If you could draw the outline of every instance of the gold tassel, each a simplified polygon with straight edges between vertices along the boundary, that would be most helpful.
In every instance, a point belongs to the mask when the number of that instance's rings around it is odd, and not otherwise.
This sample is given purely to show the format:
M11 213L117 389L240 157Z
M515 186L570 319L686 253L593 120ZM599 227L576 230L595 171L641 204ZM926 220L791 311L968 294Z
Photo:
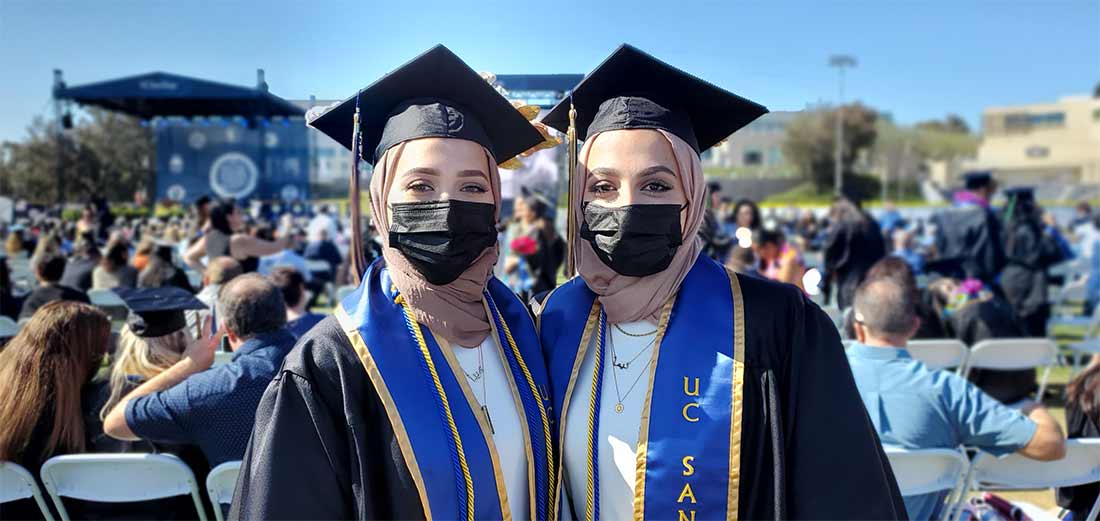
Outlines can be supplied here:
M577 134L575 125L576 111L570 96L569 125L567 132L567 154L568 170L566 203L567 201L567 254L565 270L566 277L571 278L576 274L576 256L577 224L575 214L573 210L574 198L572 185L577 174L578 151L577 146Z
M352 235L351 250L350 276L354 284L358 285L366 268L366 263L362 230L360 200L360 177L359 166L361 145L360 122L360 112L357 94L356 107L353 119L353 133L351 171L349 190L349 200L351 219L351 231Z

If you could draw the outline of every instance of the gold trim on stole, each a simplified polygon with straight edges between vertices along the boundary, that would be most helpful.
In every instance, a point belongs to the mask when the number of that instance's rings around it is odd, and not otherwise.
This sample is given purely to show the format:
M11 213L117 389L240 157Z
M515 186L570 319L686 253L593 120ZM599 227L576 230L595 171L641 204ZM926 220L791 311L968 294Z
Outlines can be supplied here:
M598 322L601 308L598 300L594 300L578 347L569 381L563 398L562 409L559 413L561 420L559 427L559 449L555 501L555 513L561 513L560 505L562 500L563 477L565 464L565 432L570 401L580 369L586 355L593 330Z
M418 493L426 519L433 519L423 477L405 427L393 399L377 366L369 350L352 319L339 304L334 310L334 314L354 348L384 406L388 418L394 431L394 435L396 439Z
M730 283L734 309L734 354L732 384L732 400L730 430L730 448L729 479L727 497L727 521L737 521L739 512L739 495L741 452L741 446L743 431L742 414L746 340L743 296L737 273L727 270Z
M658 363L660 350L667 328L673 306L678 295L673 295L668 298L662 309L658 324L653 351L651 356L646 396L643 404L636 453L636 476L633 508L635 521L640 521L644 520L645 482L645 476L647 464L647 448L653 386Z
M483 437L489 450L497 492L501 507L502 519L507 521L512 518L502 471L499 460L499 456L491 430L486 420L481 413L480 405L470 387L463 369L453 354L449 341L437 335L429 327L429 332L433 336L464 395L473 415L478 423Z

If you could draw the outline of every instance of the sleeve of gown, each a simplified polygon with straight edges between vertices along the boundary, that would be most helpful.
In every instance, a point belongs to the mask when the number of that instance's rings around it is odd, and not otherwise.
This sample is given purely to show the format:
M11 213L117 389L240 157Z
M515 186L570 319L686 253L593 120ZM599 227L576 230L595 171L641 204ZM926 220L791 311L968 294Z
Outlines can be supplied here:
M353 500L348 496L348 485L341 482L333 465L335 452L342 452L333 444L347 444L347 433L337 432L328 409L314 393L309 382L295 373L283 372L268 387L257 409L255 426L242 464L229 519L347 519L353 516Z
M816 306L803 299L793 316L801 325L793 334L786 393L787 407L785 421L786 463L789 488L786 492L788 518L793 519L907 519L906 511L888 461L858 392L836 329L826 315Z

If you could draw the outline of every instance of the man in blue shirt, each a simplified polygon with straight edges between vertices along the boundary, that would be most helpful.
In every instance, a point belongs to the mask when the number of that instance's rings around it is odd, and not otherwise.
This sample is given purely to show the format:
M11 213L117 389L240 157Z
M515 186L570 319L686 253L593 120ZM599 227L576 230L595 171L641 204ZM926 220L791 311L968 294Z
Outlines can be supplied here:
M915 295L893 279L877 279L860 285L854 300L854 328L858 342L848 348L848 357L858 390L883 444L908 449L975 447L995 455L1017 452L1026 457L1041 460L1060 460L1065 454L1064 436L1059 425L1041 405L1033 403L1018 411L1004 406L964 379L950 372L934 370L911 358L905 346L920 325L915 313ZM935 518L947 492L943 492L903 497L910 519L919 520Z
M295 339L285 328L286 318L282 293L269 281L256 273L237 277L222 287L218 303L219 332L211 335L209 320L202 338L188 346L179 362L134 390L116 405L105 418L104 429L107 434L121 440L145 439L156 442L198 445L212 466L243 458L261 396L293 346ZM211 369L215 350L224 334L235 355L229 364Z

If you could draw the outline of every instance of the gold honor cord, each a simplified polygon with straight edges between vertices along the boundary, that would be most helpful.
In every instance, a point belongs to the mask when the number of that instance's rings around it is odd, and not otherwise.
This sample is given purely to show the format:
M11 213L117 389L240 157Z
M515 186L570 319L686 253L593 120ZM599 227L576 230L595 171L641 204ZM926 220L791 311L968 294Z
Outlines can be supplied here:
M568 166L567 187L567 254L565 270L566 277L570 278L575 275L576 265L576 254L577 224L574 209L573 181L577 173L578 152L577 147L577 133L575 123L577 113L570 95L569 126L567 132L567 160Z
M447 397L422 332L421 327L416 321L409 303L403 296L399 296L400 303L403 307L419 348L425 361L437 392L441 399L445 411L446 419L455 442L456 450L464 480L468 500L466 516L467 521L474 521L475 516L474 501L474 493L472 479L456 424L452 415Z
M547 456L548 474L547 518L551 520L556 519L553 512L555 507L553 503L555 487L555 473L548 467L554 464L552 440L548 415L537 387L512 335L508 326L501 312L494 302L493 309L502 328L507 341L512 352L525 377L527 383L538 407L545 438Z
M601 315L597 331L597 340L591 388L591 397L589 405L588 420L587 475L587 486L585 520L594 521L595 474L598 470L598 462L595 461L594 448L598 440L596 421L599 413L596 397L599 390L601 371L602 373L605 319Z

